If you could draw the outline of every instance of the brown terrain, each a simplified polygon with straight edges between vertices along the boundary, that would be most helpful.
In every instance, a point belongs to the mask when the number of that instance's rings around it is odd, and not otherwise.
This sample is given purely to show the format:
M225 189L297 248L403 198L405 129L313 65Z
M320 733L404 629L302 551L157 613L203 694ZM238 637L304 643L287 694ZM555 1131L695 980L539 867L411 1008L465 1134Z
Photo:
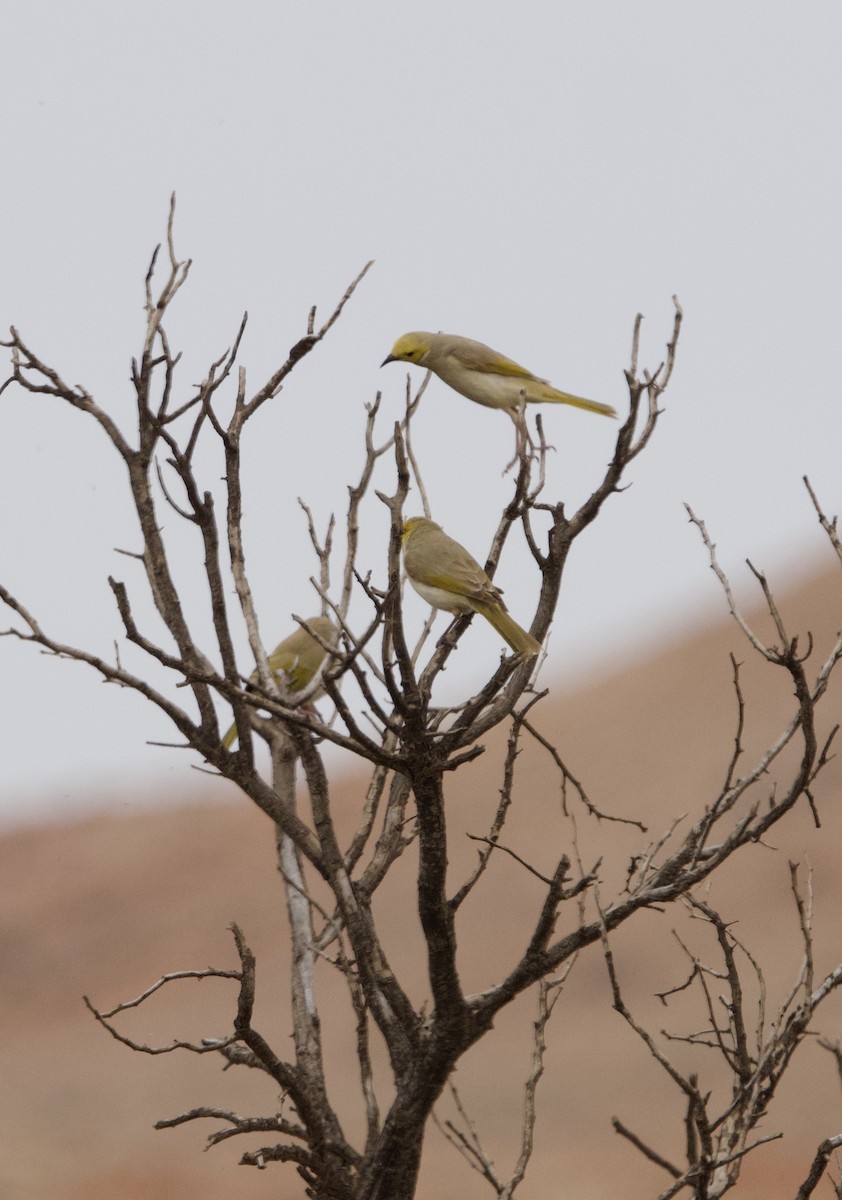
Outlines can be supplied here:
M0 1197L4 1200L223 1200L302 1197L303 1186L291 1166L238 1167L239 1154L273 1139L264 1135L225 1141L204 1153L205 1136L221 1122L201 1121L156 1133L153 1122L202 1105L255 1115L275 1112L278 1099L267 1080L243 1069L223 1072L216 1057L180 1052L154 1057L133 1053L100 1029L82 1003L84 993L102 1008L137 995L164 973L190 968L237 966L228 923L239 922L259 962L255 1024L282 1057L290 1053L284 906L274 865L273 833L264 815L233 794L229 802L190 802L17 831L0 840L0 1064ZM783 728L794 705L789 677L761 664L730 620L724 619L628 667L546 698L535 710L535 725L553 742L601 810L645 821L650 833L588 817L572 793L580 855L587 866L602 858L603 900L618 893L629 860L682 814L696 814L720 787L733 747L736 709L728 651L744 662L746 762ZM602 952L595 946L577 962L551 1020L532 1165L519 1195L528 1200L656 1197L671 1180L610 1128L614 1114L672 1160L682 1162L683 1105L675 1087L611 1006ZM800 970L803 953L789 880L788 860L813 868L816 977L842 962L841 782L839 760L832 760L814 787L820 830L803 802L763 846L753 846L714 879L708 895L765 971L769 1018ZM748 1156L735 1195L747 1200L794 1197L819 1141L842 1130L842 1098L832 1056L812 1041L803 1047L759 1134L786 1133ZM653 996L686 979L689 967L672 929L706 961L718 965L711 931L676 911L642 914L613 940L626 1000L651 1032L687 1032L704 1024L688 990L664 1005ZM455 1081L500 1175L510 1172L519 1148L522 1085L529 1072L535 997L523 997L461 1064ZM521 946L542 902L542 884L507 855L499 854L464 909L459 929L465 989L476 992L500 976ZM503 841L542 871L572 849L572 826L561 814L559 776L550 756L533 742L518 760L515 807ZM229 1032L236 987L225 980L175 983L119 1020L124 1033L152 1046ZM505 730L488 739L487 752L450 782L451 877L456 887L476 859L476 846L465 834L484 832L497 799ZM362 1128L352 1030L341 985L327 964L318 980L332 1096L350 1136ZM382 891L379 910L387 952L419 1005L426 995L414 908L410 851ZM814 633L816 663L826 654L842 624L839 572L815 576L778 600L791 633ZM419 1191L420 1200L478 1200L492 1191L431 1125ZM698 1070L703 1086L722 1090L722 1075L713 1055L661 1041L681 1069ZM359 812L364 779L350 771L336 778L333 805L347 834ZM842 687L833 687L820 708L820 736L842 717ZM825 1037L842 1038L842 1011L832 998L818 1023ZM757 799L763 802L782 770L775 768ZM558 930L576 920L565 908ZM747 998L757 994L746 971ZM757 624L770 637L768 616Z

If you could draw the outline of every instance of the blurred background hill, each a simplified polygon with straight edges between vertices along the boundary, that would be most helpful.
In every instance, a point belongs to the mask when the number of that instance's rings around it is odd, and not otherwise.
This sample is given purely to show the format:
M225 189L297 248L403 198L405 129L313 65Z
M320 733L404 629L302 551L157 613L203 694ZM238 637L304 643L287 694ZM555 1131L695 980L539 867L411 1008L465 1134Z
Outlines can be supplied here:
M259 962L256 1025L282 1056L289 1048L286 929L270 824L247 800L218 798L160 796L160 806L101 811L72 822L19 827L0 838L0 1072L0 1195L9 1200L215 1200L303 1194L292 1168L238 1168L239 1154L262 1139L234 1139L203 1153L204 1136L217 1122L155 1133L153 1122L203 1104L255 1115L274 1111L276 1097L267 1081L243 1070L223 1072L212 1055L136 1055L107 1036L82 1005L83 993L102 1008L133 997L167 971L237 964L228 923L239 922ZM733 744L736 711L728 652L744 662L747 759L782 728L793 705L788 680L755 661L733 622L723 618L620 671L551 692L535 711L535 727L551 739L601 810L645 820L650 834L587 817L572 797L584 863L603 855L615 889L630 856L681 813L695 814L720 786ZM540 1086L536 1153L522 1194L536 1200L654 1197L668 1180L610 1131L614 1114L667 1154L680 1157L683 1111L679 1096L612 1009L600 951L591 949L576 965L548 1030L547 1072ZM715 880L710 897L767 973L770 1012L795 978L803 956L786 868L789 858L813 869L817 974L842 961L840 844L842 777L834 759L815 788L822 829L801 806L764 846L753 847ZM761 1133L787 1129L786 1137L750 1155L737 1194L746 1200L793 1195L819 1140L842 1130L842 1098L830 1056L813 1043L805 1047ZM491 1156L505 1173L518 1151L520 1090L529 1070L533 995L522 999L460 1066L456 1082ZM542 895L538 881L500 854L459 921L466 989L476 991L505 968L535 915ZM615 940L618 967L628 1001L651 1030L687 1031L693 1006L680 996L666 1009L652 995L683 980L688 966L669 930L682 918L672 912L643 914ZM234 1008L235 984L207 979L174 984L118 1022L124 1033L150 1045L226 1034ZM518 760L515 809L503 840L540 869L569 847L570 825L560 819L559 776L548 755L533 742ZM483 833L496 801L505 730L489 738L486 753L450 782L449 813L453 885L470 869L477 851L465 833ZM340 988L326 967L319 980L333 1097L350 1132L360 1128L351 1024ZM417 942L410 852L378 899L387 950L419 1002L426 993ZM818 571L778 598L790 633L813 631L818 662L842 625L840 574ZM491 1193L433 1127L429 1128L420 1195L425 1200L473 1200ZM333 808L348 831L360 807L363 775L334 773ZM824 702L821 723L824 734L842 714L838 685ZM684 925L682 935L713 962L712 945L704 930ZM842 1035L838 1004L818 1024L829 1038ZM713 1063L700 1060L702 1079L719 1086ZM673 1047L677 1060L687 1065L687 1048ZM126 784L114 804L132 798Z

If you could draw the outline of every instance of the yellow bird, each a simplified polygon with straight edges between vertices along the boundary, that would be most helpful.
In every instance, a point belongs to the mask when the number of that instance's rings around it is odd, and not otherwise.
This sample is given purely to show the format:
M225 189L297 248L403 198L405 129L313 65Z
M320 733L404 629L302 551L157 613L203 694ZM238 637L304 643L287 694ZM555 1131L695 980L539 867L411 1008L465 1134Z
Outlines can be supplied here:
M310 690L316 676L320 677L329 655L322 644L303 627L298 627L295 632L279 643L268 657L268 665L278 683L283 699L292 706L298 705L306 694L311 701L324 694L320 686ZM317 616L307 619L306 624L329 645L336 646L339 634L338 628L329 618ZM233 723L221 742L225 749L230 749L237 739L237 727ZM257 682L257 673L253 672L250 678L251 682Z
M542 646L534 637L519 626L509 614L497 588L480 565L461 544L446 535L439 525L424 517L411 517L404 522L402 533L403 561L407 577L414 588L431 606L456 614L478 613L486 619L508 644L520 660L525 661L538 654Z
M460 336L427 332L409 332L400 337L381 366L394 361L413 363L431 371L459 393L482 405L506 410L517 425L522 392L528 403L562 403L611 417L618 415L613 407L555 389L546 381L480 342Z

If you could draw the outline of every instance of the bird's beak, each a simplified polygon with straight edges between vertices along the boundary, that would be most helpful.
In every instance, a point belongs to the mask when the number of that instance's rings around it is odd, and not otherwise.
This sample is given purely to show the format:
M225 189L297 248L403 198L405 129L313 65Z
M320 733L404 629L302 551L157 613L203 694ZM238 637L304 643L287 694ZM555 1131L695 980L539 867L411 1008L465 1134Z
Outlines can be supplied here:
M395 357L390 354L390 355L386 357L381 365L381 368L389 363L395 361L399 361Z

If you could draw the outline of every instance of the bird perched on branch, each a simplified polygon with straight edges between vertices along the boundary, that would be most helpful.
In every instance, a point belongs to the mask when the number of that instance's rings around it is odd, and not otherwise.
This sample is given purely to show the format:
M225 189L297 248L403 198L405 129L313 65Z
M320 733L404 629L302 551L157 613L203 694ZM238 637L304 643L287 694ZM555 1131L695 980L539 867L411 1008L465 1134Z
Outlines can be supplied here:
M520 627L508 613L500 592L481 566L464 547L446 534L438 524L424 517L411 517L404 522L402 533L403 561L407 577L414 588L431 606L456 614L478 613L486 619L508 644L520 660L525 661L538 654L542 645L529 633Z
M562 403L614 418L617 412L610 406L558 390L513 361L480 342L460 336L427 332L409 332L400 337L381 366L394 361L413 363L431 371L456 391L479 404L490 407L504 409L517 425L522 397L529 403Z
M311 702L325 693L318 683L313 687L314 682L320 678L330 654L313 633L334 648L338 642L339 630L333 621L326 617L316 616L308 619L305 623L313 632L301 627L279 643L268 657L269 668L278 683L282 698L292 706L298 706L305 698ZM223 737L222 745L229 750L237 739L237 729L234 723ZM256 671L250 675L250 682L256 682L258 677Z

